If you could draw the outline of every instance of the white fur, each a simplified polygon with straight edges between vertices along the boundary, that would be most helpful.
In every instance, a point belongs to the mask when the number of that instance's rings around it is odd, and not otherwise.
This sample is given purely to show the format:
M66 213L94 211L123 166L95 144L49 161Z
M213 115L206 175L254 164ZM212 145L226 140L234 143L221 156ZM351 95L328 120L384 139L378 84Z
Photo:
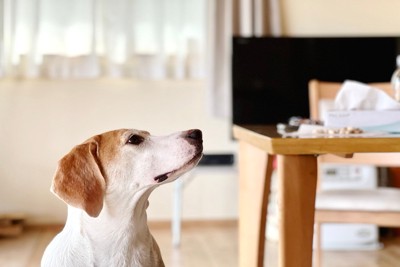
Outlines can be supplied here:
M161 137L152 136L146 132L134 130L119 130L99 135L101 141L97 150L106 185L102 209L97 217L91 216L81 208L72 206L68 203L68 217L64 228L53 240L46 249L41 262L41 267L86 267L90 266L103 267L121 267L125 266L136 267L157 267L164 266L159 249L148 228L146 210L150 193L159 185L173 180L196 165L201 156L202 149L201 140L195 140L188 138L189 131L181 132ZM134 134L143 136L145 141L138 145L126 144L127 140ZM165 173L170 173L168 179L160 183L153 179Z

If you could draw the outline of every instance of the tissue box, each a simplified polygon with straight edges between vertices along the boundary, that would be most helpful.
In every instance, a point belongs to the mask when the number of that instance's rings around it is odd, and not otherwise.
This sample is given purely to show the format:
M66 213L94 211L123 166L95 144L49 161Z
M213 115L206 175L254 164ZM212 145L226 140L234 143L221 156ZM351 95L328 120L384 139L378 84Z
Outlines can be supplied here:
M325 126L330 127L347 127L347 126L360 128L366 131L379 131L384 132L395 133L400 132L400 110L382 110L378 111L372 110L359 110L339 111L328 111L326 115L325 122Z

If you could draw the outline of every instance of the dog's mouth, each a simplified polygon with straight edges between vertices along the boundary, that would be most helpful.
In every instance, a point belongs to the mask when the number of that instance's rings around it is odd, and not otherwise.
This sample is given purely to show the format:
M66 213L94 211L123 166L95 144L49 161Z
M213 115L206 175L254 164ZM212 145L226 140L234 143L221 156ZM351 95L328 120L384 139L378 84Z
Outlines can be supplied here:
M160 183L168 179L168 176L171 172L167 173L166 173L158 176L153 179L158 182L159 183Z
M168 179L169 178L174 175L177 175L176 179L179 175L180 175L188 171L197 164L200 160L203 154L202 155L202 151L199 151L195 156L181 167L175 170L157 176L153 179L158 183L161 183Z

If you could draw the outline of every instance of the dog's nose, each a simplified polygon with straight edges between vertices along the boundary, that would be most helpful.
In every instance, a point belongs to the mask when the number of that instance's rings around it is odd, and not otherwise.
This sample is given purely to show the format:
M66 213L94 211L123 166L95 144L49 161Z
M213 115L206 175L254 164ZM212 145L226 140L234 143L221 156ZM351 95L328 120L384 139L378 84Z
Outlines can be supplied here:
M189 130L187 133L186 137L190 139L197 140L202 140L202 133L201 131L197 129L192 129L194 130Z

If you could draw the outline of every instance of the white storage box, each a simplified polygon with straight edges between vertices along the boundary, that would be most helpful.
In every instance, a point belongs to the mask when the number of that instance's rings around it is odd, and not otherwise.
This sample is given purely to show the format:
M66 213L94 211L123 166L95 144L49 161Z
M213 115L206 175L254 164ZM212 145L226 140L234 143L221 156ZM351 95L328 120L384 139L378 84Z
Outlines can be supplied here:
M373 189L377 188L378 184L378 171L376 167L371 165L365 165L359 164L355 165L332 163L322 163L319 168L321 181L319 189L322 190L352 189Z
M321 246L323 250L335 250L339 251L352 250L375 250L379 249L383 246L379 241L379 234L378 227L374 225L368 224L334 224L329 223L322 225L321 230L322 241Z
M345 224L327 223L322 225L321 230L322 241L321 245L323 250L373 250L378 249L382 246L379 241L379 233L377 225L365 224ZM353 165L343 164L323 163L320 167L321 176L320 190L341 189L373 189L377 187L377 181L378 175L376 166L366 165Z

